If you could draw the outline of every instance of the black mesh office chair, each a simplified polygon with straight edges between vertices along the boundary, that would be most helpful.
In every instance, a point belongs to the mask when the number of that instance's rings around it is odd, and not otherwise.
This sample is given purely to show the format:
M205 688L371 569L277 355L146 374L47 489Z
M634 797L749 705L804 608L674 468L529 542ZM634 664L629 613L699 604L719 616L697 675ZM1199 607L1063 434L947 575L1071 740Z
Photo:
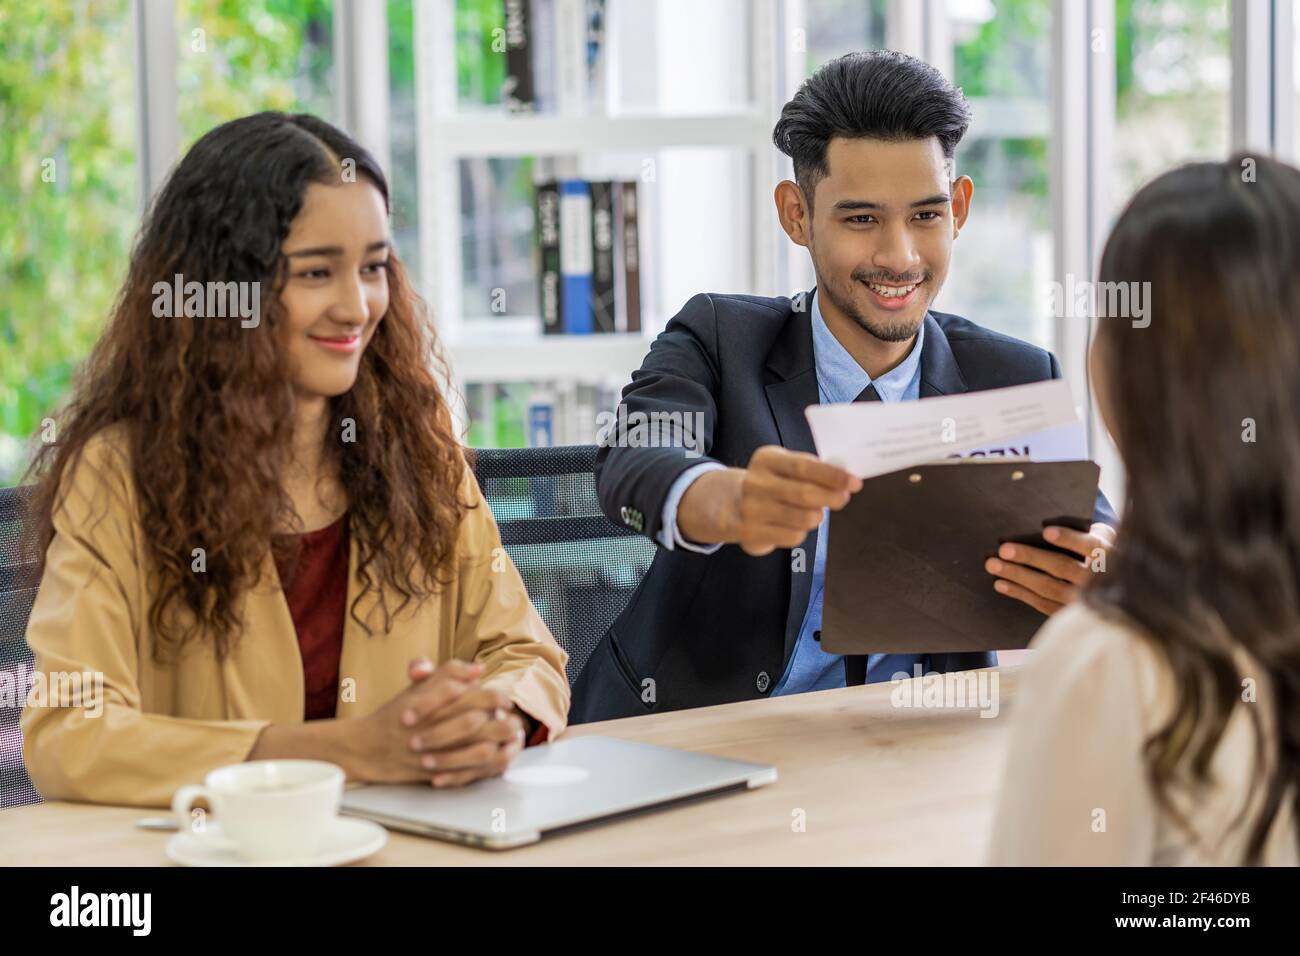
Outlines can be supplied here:
M24 768L22 760L21 705L26 693L32 658L25 641L26 626L36 594L29 554L23 547L24 514L29 488L0 488L0 679L5 689L5 699L0 699L0 810L9 807L40 802L40 797ZM15 706L10 706L9 693L13 693Z
M649 540L609 521L600 511L592 471L596 449L595 445L552 448L485 450L474 452L476 477L501 531L504 547L520 571L533 603L570 657L567 676L572 683L650 565L655 548ZM0 671L16 690L20 706L33 660L25 641L25 630L37 590L31 583L32 566L22 545L28 488L0 488ZM0 705L0 809L41 801L22 764L21 707Z
M520 571L532 601L558 641L569 653L568 676L572 684L601 638L622 609L654 557L655 546L647 538L609 521L599 509L593 473L596 445L476 451L475 470L481 488L499 526L504 547Z

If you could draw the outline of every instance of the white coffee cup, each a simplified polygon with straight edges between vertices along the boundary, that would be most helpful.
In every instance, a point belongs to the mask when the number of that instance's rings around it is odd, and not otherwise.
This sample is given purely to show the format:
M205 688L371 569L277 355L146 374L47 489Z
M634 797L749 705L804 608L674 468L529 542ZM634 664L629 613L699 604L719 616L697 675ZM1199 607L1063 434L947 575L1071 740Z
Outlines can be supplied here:
M201 797L209 803L212 816L243 859L253 862L306 859L316 852L338 813L345 780L343 769L324 761L275 759L247 762L225 766L207 773L203 785L189 785L178 789L171 806L182 827L200 833L206 828L207 815L191 818L194 802Z

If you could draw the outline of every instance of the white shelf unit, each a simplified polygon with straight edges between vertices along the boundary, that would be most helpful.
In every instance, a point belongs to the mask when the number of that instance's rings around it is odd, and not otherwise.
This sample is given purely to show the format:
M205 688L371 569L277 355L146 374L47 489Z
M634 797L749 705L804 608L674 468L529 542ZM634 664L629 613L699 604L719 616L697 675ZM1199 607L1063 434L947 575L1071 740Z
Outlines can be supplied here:
M596 380L625 369L628 373L639 366L649 345L649 337L638 333L608 334L573 336L539 336L531 329L515 336L494 331L491 337L470 328L456 345L447 349L455 378L459 384L559 380Z
M651 226L642 230L642 332L579 336L543 335L533 302L527 312L478 320L466 317L462 295L459 161L472 157L550 157L577 172L583 156L620 151L654 151L684 147L719 147L744 150L751 184L743 201L750 209L749 225L735 228L728 240L747 249L750 293L777 294L778 237L770 229L771 192L779 166L769 137L780 106L778 46L782 0L747 0L736 7L745 13L738 26L746 31L749 103L734 111L708 115L647 113L579 116L460 112L457 107L454 0L433 0L415 6L417 112L419 117L420 223L421 273L458 394L470 383L627 377L640 364L651 341L680 303L665 303L658 291L662 278L656 253L646 245L661 239L653 225L659 221L657 189L642 201L642 216ZM695 243L720 227L710 222L698 234L671 239ZM611 33L607 32L610 58L620 55ZM646 0L609 0L612 7Z
M665 146L750 146L757 131L764 145L770 146L770 125L766 117L751 110L732 114L689 116L638 115L577 117L537 115L464 115L433 121L438 137L437 150L458 159L470 156L510 156L571 154L576 152L627 149L653 149Z

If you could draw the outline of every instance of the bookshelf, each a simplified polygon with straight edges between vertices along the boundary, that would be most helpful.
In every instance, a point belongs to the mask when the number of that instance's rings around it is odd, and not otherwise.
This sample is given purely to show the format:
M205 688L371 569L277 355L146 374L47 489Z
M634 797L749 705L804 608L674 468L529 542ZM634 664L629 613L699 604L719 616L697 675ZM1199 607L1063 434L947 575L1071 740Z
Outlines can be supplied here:
M675 108L608 113L615 91L586 115L512 114L503 110L461 111L457 102L455 0L431 0L415 5L421 272L458 393L474 383L616 379L626 382L663 326L686 297L664 295L662 209L666 181L646 190L641 200L641 331L584 335L542 335L537 303L513 304L506 314L482 317L462 300L461 195L460 162L472 158L538 157L560 176L608 176L602 161L612 154L656 157L660 151L697 148L732 151L743 157L744 181L718 184L740 192L732 206L749 209L748 218L705 223L683 242L722 242L742 256L749 283L741 290L705 283L693 291L742 291L777 295L779 237L769 213L778 164L769 136L780 106L778 69L783 65L777 43L783 0L741 0L727 7L726 31L740 33L748 96L732 110L698 112L678 101ZM693 23L716 14L672 0L608 0L607 51L610 76L616 76L620 55L658 62L663 82L678 76L655 45L671 30L681 32L684 15ZM616 18L631 12L632 16L658 18L646 37L637 29L635 41L623 47Z

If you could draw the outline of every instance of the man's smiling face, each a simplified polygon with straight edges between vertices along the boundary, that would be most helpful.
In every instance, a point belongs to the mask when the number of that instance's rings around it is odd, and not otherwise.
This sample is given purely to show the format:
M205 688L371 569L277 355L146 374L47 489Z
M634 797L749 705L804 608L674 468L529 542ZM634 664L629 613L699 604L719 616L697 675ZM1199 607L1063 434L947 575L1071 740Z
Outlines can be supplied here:
M818 278L818 290L846 316L880 340L903 342L915 335L947 276L953 241L966 218L972 186L968 177L950 182L950 165L937 138L884 141L875 138L831 138L826 151L827 174L816 182L809 247Z

